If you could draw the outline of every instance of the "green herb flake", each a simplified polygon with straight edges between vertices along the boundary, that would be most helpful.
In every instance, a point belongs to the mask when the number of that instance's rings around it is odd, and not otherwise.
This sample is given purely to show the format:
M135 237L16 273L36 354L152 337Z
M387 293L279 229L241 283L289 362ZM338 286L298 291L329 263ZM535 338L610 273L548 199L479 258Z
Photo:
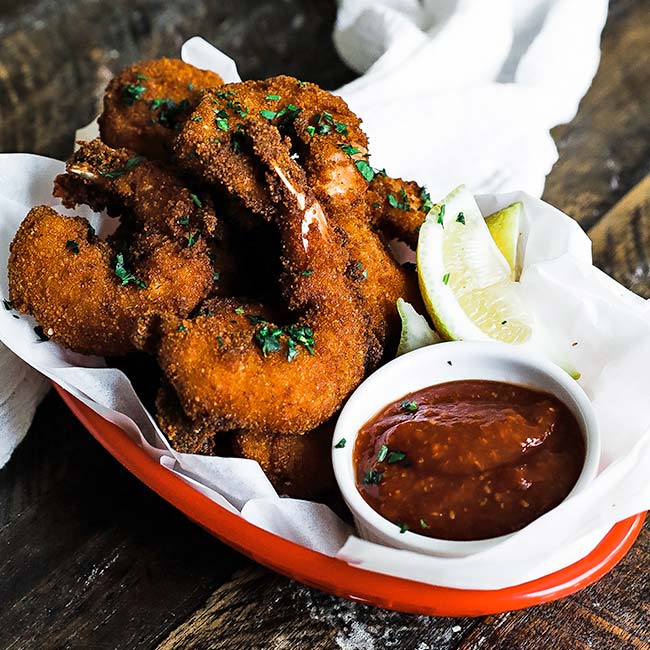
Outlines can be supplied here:
M189 195L191 199L195 204L195 205L200 208L204 207L202 202L196 194L192 193L189 194Z
M287 361L290 362L295 359L299 352L296 342L293 339L289 338L287 340Z
M270 354L281 349L282 347L280 337L283 333L282 329L265 325L255 334L255 338L262 348L262 354L266 357Z
M384 473L378 472L373 468L364 473L363 482L366 485L370 485L374 484L377 485L380 483Z
M141 81L145 80L149 80L149 77L138 73L136 76L137 80Z
M361 153L360 149L348 144L343 144L339 145L343 152L352 157L353 155Z
M402 187L399 194L399 199L392 194L388 194L388 201L391 207L404 211L410 211L410 205L408 196L404 188Z
M195 88L194 84L190 82L190 83L187 84L188 90L190 90L192 93L195 89Z
M234 309L235 313L240 314L244 314L245 311L243 307L240 306Z
M429 194L423 186L420 193L420 197L422 201L422 205L420 208L421 211L427 214L433 209L434 205Z
M306 127L307 132L311 138L312 135L313 137L314 135L316 130L314 126L309 125L309 126Z
M400 534L403 534L409 530L409 528L408 524L402 523L404 524L398 524L399 526L399 530Z
M310 277L314 272L314 270L312 269L307 269L303 271L302 271L301 275L305 277Z
M220 278L220 273L219 271L215 271L213 275L213 279L215 282L219 280Z
M341 438L334 446L335 448L340 449L345 447L346 445L346 440L345 438Z
M385 459L388 453L388 449L387 445L383 444L380 448L377 458L378 462L383 462Z
M393 464L401 461L406 458L406 453L399 451L389 451L387 455L387 464Z
M132 273L127 270L124 261L124 256L122 253L118 253L115 260L114 272L121 281L122 286L129 285L127 284L132 283L142 289L146 288L148 286L144 282Z
M409 412L414 412L418 410L418 403L412 400L405 400L400 403L400 408Z
M49 341L49 338L45 333L42 326L38 325L39 326L33 327L34 331L38 338L39 342L44 342Z
M275 111L273 111L264 109L260 111L260 115L266 119L271 120L272 120L279 114Z
M450 274L449 272L448 272L443 275L442 281L444 285L448 285Z
M224 340L222 336L218 335L217 338L218 343L220 348L223 348L224 346Z
M153 124L158 123L167 128L174 129L178 126L179 120L182 115L190 106L189 102L186 98L179 102L176 102L170 98L155 98L150 103L151 110L157 112L157 118L151 120Z
M286 332L287 336L294 340L297 343L305 347L312 356L314 353L315 344L313 332L310 327L293 325L287 328Z
M252 314L246 314L246 318L253 324L263 324L268 322L265 318Z
M201 122L202 120L202 116L200 115L196 115L192 117L191 116L191 121L197 122Z
M421 518L419 521L421 529L425 529L429 528L429 526L424 519Z
M196 233L188 233L187 238L187 243L186 247L189 248L196 244L200 237L200 232L197 231Z
M141 99L143 94L146 90L146 86L139 84L129 84L124 86L122 92L122 99L123 103L131 107L136 101Z
M358 160L354 162L357 169L361 174L365 180L369 182L373 180L376 174L376 172L370 165L366 160Z
M465 216L463 212L459 212L457 218L456 217L456 222L461 223L462 225L466 225Z
M187 327L182 324L178 326L177 331L179 332L183 332L187 331Z
M80 250L78 242L74 240L67 240L66 243L66 249L69 249L72 253L76 255L79 254L79 250Z
M270 94L268 95L266 95L265 99L271 101L275 101L280 100L281 96L280 95Z

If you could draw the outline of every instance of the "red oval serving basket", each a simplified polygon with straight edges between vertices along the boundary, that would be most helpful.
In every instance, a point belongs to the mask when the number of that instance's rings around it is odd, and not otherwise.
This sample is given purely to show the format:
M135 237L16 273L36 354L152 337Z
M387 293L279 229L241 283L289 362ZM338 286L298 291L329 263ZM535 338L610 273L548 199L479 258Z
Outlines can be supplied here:
M646 516L642 513L616 524L589 555L564 569L527 583L499 590L466 590L435 586L401 578L388 576L352 566L345 562L306 548L255 526L204 496L151 458L116 425L104 419L66 391L55 385L63 400L99 443L141 481L199 525L216 537L254 560L284 575L329 593L357 601L399 611L436 616L477 616L523 608L557 599L573 593L596 581L614 567L630 548L640 531Z

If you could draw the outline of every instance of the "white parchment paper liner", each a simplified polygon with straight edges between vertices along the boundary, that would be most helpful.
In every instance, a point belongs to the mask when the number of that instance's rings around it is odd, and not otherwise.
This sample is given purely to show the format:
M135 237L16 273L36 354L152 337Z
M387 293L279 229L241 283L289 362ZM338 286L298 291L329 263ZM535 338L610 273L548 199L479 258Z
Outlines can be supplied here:
M528 581L569 565L589 553L614 523L650 507L650 401L647 396L650 361L650 316L647 303L592 266L589 240L576 223L558 210L522 192L477 197L484 215L520 199L525 205L521 291L537 318L552 329L555 341L582 375L580 382L593 402L603 435L603 456L599 475L587 491L569 500L496 547L466 558L444 559L391 549L357 538L343 521L323 504L278 497L257 463L248 460L209 457L173 452L122 372L105 366L103 360L71 353L50 342L37 342L33 319L0 309L0 340L20 357L120 428L159 462L208 497L260 527L305 546L370 570L443 586L479 589L497 589ZM63 213L70 214L51 196L53 178L65 169L62 162L27 154L0 154L0 264L6 269L9 245L20 222L32 205L51 204ZM235 64L221 53L211 60L211 45L194 38L183 47L183 57L199 66L236 76ZM86 216L101 234L111 227L102 216L79 208L74 213ZM7 278L4 272L0 280L0 294L8 299Z

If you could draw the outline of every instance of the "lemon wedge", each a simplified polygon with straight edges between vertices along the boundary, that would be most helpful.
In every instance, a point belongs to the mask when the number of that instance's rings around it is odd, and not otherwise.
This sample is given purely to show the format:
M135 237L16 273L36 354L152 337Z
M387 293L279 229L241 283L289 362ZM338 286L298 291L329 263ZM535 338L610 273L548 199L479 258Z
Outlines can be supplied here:
M426 319L414 309L412 305L401 298L397 299L397 308L401 321L401 335L396 357L419 348L436 343L440 342L440 338L437 334L429 325Z
M518 294L518 284L512 280L512 268L495 242L472 194L462 184L441 201L428 215L420 230L417 252L417 265L420 288L428 312L438 332L446 339L493 340L522 345L532 340L535 323Z
M520 233L520 228L523 212L523 204L520 202L516 202L486 217L485 221L491 236L508 263L511 270L511 279L516 280L517 258L517 250Z

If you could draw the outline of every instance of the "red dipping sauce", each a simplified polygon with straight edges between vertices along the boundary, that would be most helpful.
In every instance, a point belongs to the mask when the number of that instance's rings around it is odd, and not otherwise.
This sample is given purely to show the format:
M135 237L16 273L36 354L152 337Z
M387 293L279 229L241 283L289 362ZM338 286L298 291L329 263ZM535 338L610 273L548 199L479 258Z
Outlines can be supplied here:
M439 384L410 394L384 408L361 428L356 441L353 457L358 490L370 507L402 529L445 540L480 540L511 533L520 529L557 505L567 496L577 481L585 461L585 445L578 422L565 404L552 395L525 387L490 381L466 380Z

